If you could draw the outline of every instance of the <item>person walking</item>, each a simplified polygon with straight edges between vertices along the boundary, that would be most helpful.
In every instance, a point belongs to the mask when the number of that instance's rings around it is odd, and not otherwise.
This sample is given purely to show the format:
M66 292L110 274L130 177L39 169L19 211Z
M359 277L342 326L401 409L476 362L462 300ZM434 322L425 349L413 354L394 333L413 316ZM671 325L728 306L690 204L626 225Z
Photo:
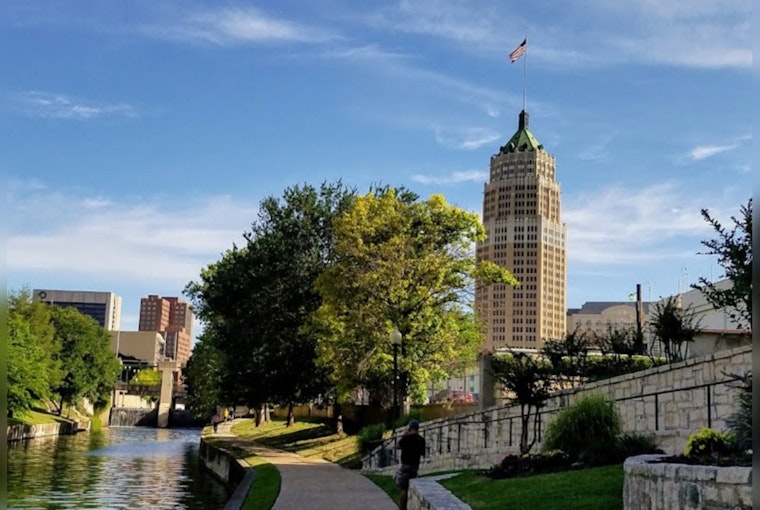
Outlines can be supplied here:
M395 475L394 480L401 492L398 505L401 510L406 510L407 505L409 482L412 479L417 477L421 457L425 455L425 440L419 433L419 422L416 420L411 420L408 425L407 431L395 447L401 450L401 464Z
M213 431L215 433L217 433L218 429L219 417L217 413L214 413L211 420L212 421Z

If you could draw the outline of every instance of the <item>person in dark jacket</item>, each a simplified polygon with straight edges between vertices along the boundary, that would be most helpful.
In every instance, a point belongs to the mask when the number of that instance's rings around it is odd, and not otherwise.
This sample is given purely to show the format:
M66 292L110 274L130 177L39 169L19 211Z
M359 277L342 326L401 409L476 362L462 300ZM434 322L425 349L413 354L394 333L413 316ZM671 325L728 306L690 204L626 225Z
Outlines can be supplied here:
M408 425L407 431L395 447L401 450L401 464L396 473L394 479L401 492L399 499L399 508L403 510L407 508L408 491L410 479L417 477L421 458L425 453L425 440L419 433L419 422L415 420L411 420Z

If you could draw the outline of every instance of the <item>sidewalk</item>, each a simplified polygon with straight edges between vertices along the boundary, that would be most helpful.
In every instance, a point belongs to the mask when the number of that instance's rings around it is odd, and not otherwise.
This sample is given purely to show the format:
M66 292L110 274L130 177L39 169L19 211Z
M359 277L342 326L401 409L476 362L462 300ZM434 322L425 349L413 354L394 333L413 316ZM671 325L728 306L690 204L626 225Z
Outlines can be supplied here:
M232 422L219 423L218 431L213 437L229 439L237 446L245 449L263 458L277 467L281 476L281 490L272 510L396 510L397 506L386 493L358 471L346 469L336 464L320 459L310 459L291 453L261 446L253 442L240 439L231 432Z

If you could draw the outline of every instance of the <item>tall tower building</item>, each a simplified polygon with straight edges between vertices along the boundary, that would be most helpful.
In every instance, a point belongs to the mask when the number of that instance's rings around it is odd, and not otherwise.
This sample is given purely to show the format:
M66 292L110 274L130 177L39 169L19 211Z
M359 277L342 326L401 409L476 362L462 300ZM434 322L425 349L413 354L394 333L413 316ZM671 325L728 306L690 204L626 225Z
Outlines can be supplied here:
M139 326L139 331L159 331L164 337L166 342L164 352L166 356L179 362L181 366L185 365L191 353L192 330L194 315L190 304L176 297L162 297L155 294L141 299Z
M529 130L529 115L524 109L519 115L518 130L490 161L490 181L484 187L483 218L487 238L476 246L476 259L491 261L510 270L521 284L519 288L502 285L484 286L476 289L475 303L478 314L487 329L484 350L491 352L503 348L540 348L547 339L562 339L566 333L566 225L560 222L560 186L555 177L555 158L548 153Z

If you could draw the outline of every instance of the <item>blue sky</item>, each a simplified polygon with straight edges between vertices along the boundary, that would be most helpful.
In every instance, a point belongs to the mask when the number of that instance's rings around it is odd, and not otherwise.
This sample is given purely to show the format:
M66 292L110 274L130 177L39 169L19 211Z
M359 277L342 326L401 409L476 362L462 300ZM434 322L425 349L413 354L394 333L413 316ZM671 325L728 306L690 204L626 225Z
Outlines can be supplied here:
M507 56L527 35L527 104L532 132L557 159L557 176L562 188L562 218L568 228L568 306L579 307L586 301L625 300L640 282L646 299L673 294L701 276L722 276L713 258L698 254L701 240L713 234L698 212L705 206L725 221L752 195L752 89L751 6L750 0L632 0L625 2L590 0L521 2L441 0L363 2L324 0L319 2L37 1L7 0L0 8L0 51L6 72L0 74L0 105L3 117L0 168L7 181L7 284L10 289L29 287L111 291L123 296L123 329L136 329L140 298L150 294L175 296L249 228L261 199L297 184L340 180L364 193L374 184L404 185L424 197L438 192L460 207L479 213L490 157L515 132L522 101L524 60L511 65Z

